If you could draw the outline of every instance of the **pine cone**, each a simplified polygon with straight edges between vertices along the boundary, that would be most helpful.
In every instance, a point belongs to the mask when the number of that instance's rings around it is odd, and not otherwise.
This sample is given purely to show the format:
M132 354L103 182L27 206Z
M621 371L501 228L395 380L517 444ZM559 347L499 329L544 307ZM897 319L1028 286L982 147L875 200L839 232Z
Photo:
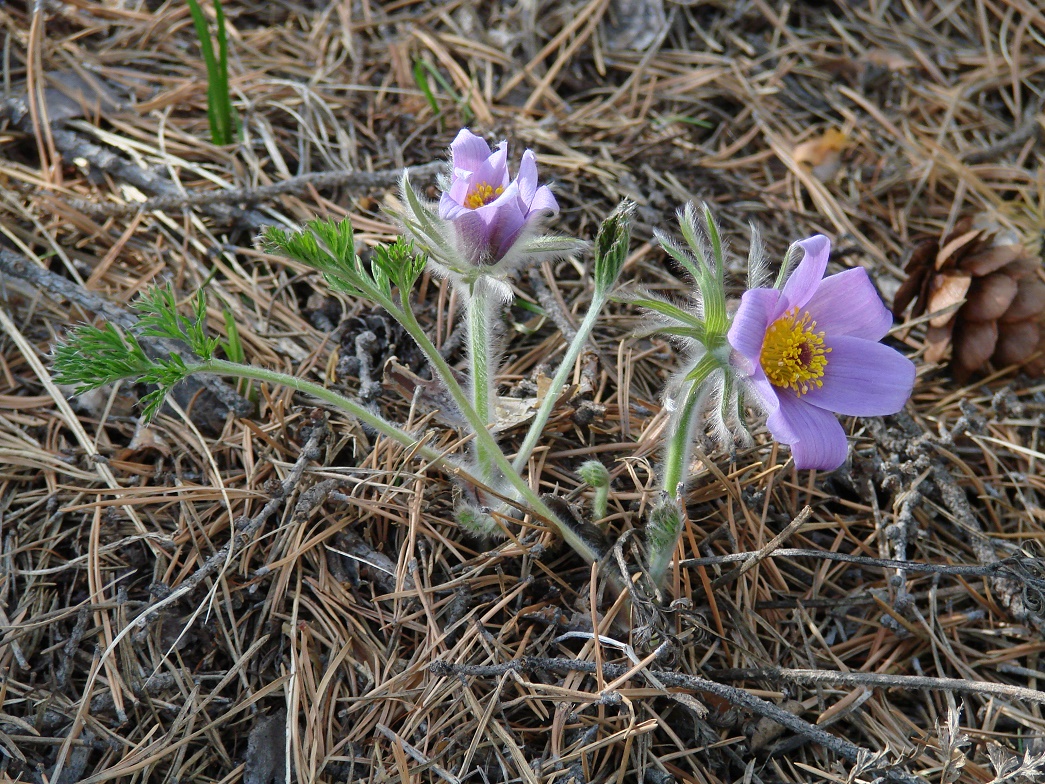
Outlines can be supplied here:
M927 324L925 360L931 362L942 361L951 347L950 369L954 378L962 384L990 360L998 367L1016 364L1033 377L1045 371L1045 284L1042 280L1042 264L1015 239L1000 232L997 227L985 227L981 218L963 217L943 240L929 239L916 246L906 268L907 278L895 294L893 312L898 318L913 300L912 317L936 313Z

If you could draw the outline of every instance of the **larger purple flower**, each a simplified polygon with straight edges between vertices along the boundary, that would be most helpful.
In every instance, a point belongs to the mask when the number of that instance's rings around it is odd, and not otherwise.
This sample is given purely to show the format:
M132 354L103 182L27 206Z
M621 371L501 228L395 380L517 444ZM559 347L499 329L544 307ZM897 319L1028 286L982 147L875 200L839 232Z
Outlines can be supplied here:
M439 217L453 223L458 241L458 248L467 262L477 265L493 265L504 258L526 229L531 227L541 218L555 214L560 209L548 186L538 185L535 154L529 150L524 151L517 179L511 181L507 163L507 142L501 142L493 152L485 140L463 128L451 144L452 171L449 189L443 192L439 204Z
M835 469L844 462L847 452L846 435L833 413L868 417L899 412L911 394L915 375L914 364L898 352L880 343L893 322L865 271L860 267L824 278L831 242L821 234L797 243L806 254L782 289L751 289L744 294L727 337L734 351L733 362L746 378L768 414L767 426L777 440L791 446L797 468Z

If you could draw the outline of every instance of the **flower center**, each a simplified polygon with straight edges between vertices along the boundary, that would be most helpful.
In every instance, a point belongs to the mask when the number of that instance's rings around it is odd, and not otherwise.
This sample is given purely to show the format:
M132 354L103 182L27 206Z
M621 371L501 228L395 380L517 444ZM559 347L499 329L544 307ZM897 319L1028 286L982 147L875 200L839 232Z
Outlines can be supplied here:
M768 379L774 386L791 388L799 396L814 387L821 388L824 371L828 363L826 355L832 349L824 346L824 332L814 332L816 324L807 312L799 316L798 309L794 308L769 326L766 332L760 358L760 363Z
M486 182L482 182L473 186L464 200L463 206L472 209L477 209L486 205L502 194L504 190L503 186L499 186L495 187Z

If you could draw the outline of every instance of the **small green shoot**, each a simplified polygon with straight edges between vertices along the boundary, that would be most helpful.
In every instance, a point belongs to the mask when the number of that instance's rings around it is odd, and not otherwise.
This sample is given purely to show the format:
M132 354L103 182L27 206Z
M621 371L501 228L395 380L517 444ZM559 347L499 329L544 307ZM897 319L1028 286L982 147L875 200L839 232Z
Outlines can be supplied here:
M590 460L581 465L578 472L583 481L593 488L595 492L592 504L591 518L593 522L597 522L606 517L610 482L610 475L603 463L597 460Z
M628 255L631 237L631 221L634 211L634 202L625 200L617 208L600 226L595 242L594 278L597 298L604 300L610 295L622 270Z
M208 80L208 116L212 142L217 145L228 145L236 142L238 134L238 120L231 103L228 78L228 49L225 19L221 0L213 0L215 12L218 52L215 56L208 22L198 0L187 0L207 72Z
M221 345L229 361L239 364L246 364L246 358L245 353L234 315L230 310L224 309L223 314L228 339ZM251 382L245 378L237 381L237 392L257 404L257 394L252 388Z
M462 125L468 126L475 116L466 97L458 94L451 84L431 63L424 59L420 58L414 60L413 74L415 82L425 97L437 118L441 118L441 113L429 80L429 76L437 83L439 87L449 95L456 105L461 118Z
M667 494L663 493L651 511L644 532L649 563L649 576L655 589L661 585L674 556L683 529L684 515L679 503Z
M413 67L413 74L415 82L421 91L434 114L437 119L441 119L442 113L428 79L428 74L426 68L426 63L420 59L415 59Z

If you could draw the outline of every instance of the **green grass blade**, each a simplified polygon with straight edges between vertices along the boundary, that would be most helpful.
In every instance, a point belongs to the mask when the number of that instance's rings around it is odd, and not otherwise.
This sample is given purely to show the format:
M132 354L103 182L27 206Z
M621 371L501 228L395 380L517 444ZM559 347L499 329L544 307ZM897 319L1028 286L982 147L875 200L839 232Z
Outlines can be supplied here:
M415 59L413 67L413 76L416 84L424 96L428 104L432 110L437 119L442 115L436 98L429 82L425 65L421 59Z
M215 0L219 56L216 56L210 34L209 25L198 0L187 0L197 35L208 78L208 116L212 143L220 145L231 144L234 140L231 103L228 90L227 67L227 40L225 28L225 18L219 0Z
M228 47L225 17L221 0L214 0L216 19L216 32L218 44L218 67L213 94L213 99L217 107L216 112L219 121L224 145L236 142L237 133L235 113L232 107L228 78Z

